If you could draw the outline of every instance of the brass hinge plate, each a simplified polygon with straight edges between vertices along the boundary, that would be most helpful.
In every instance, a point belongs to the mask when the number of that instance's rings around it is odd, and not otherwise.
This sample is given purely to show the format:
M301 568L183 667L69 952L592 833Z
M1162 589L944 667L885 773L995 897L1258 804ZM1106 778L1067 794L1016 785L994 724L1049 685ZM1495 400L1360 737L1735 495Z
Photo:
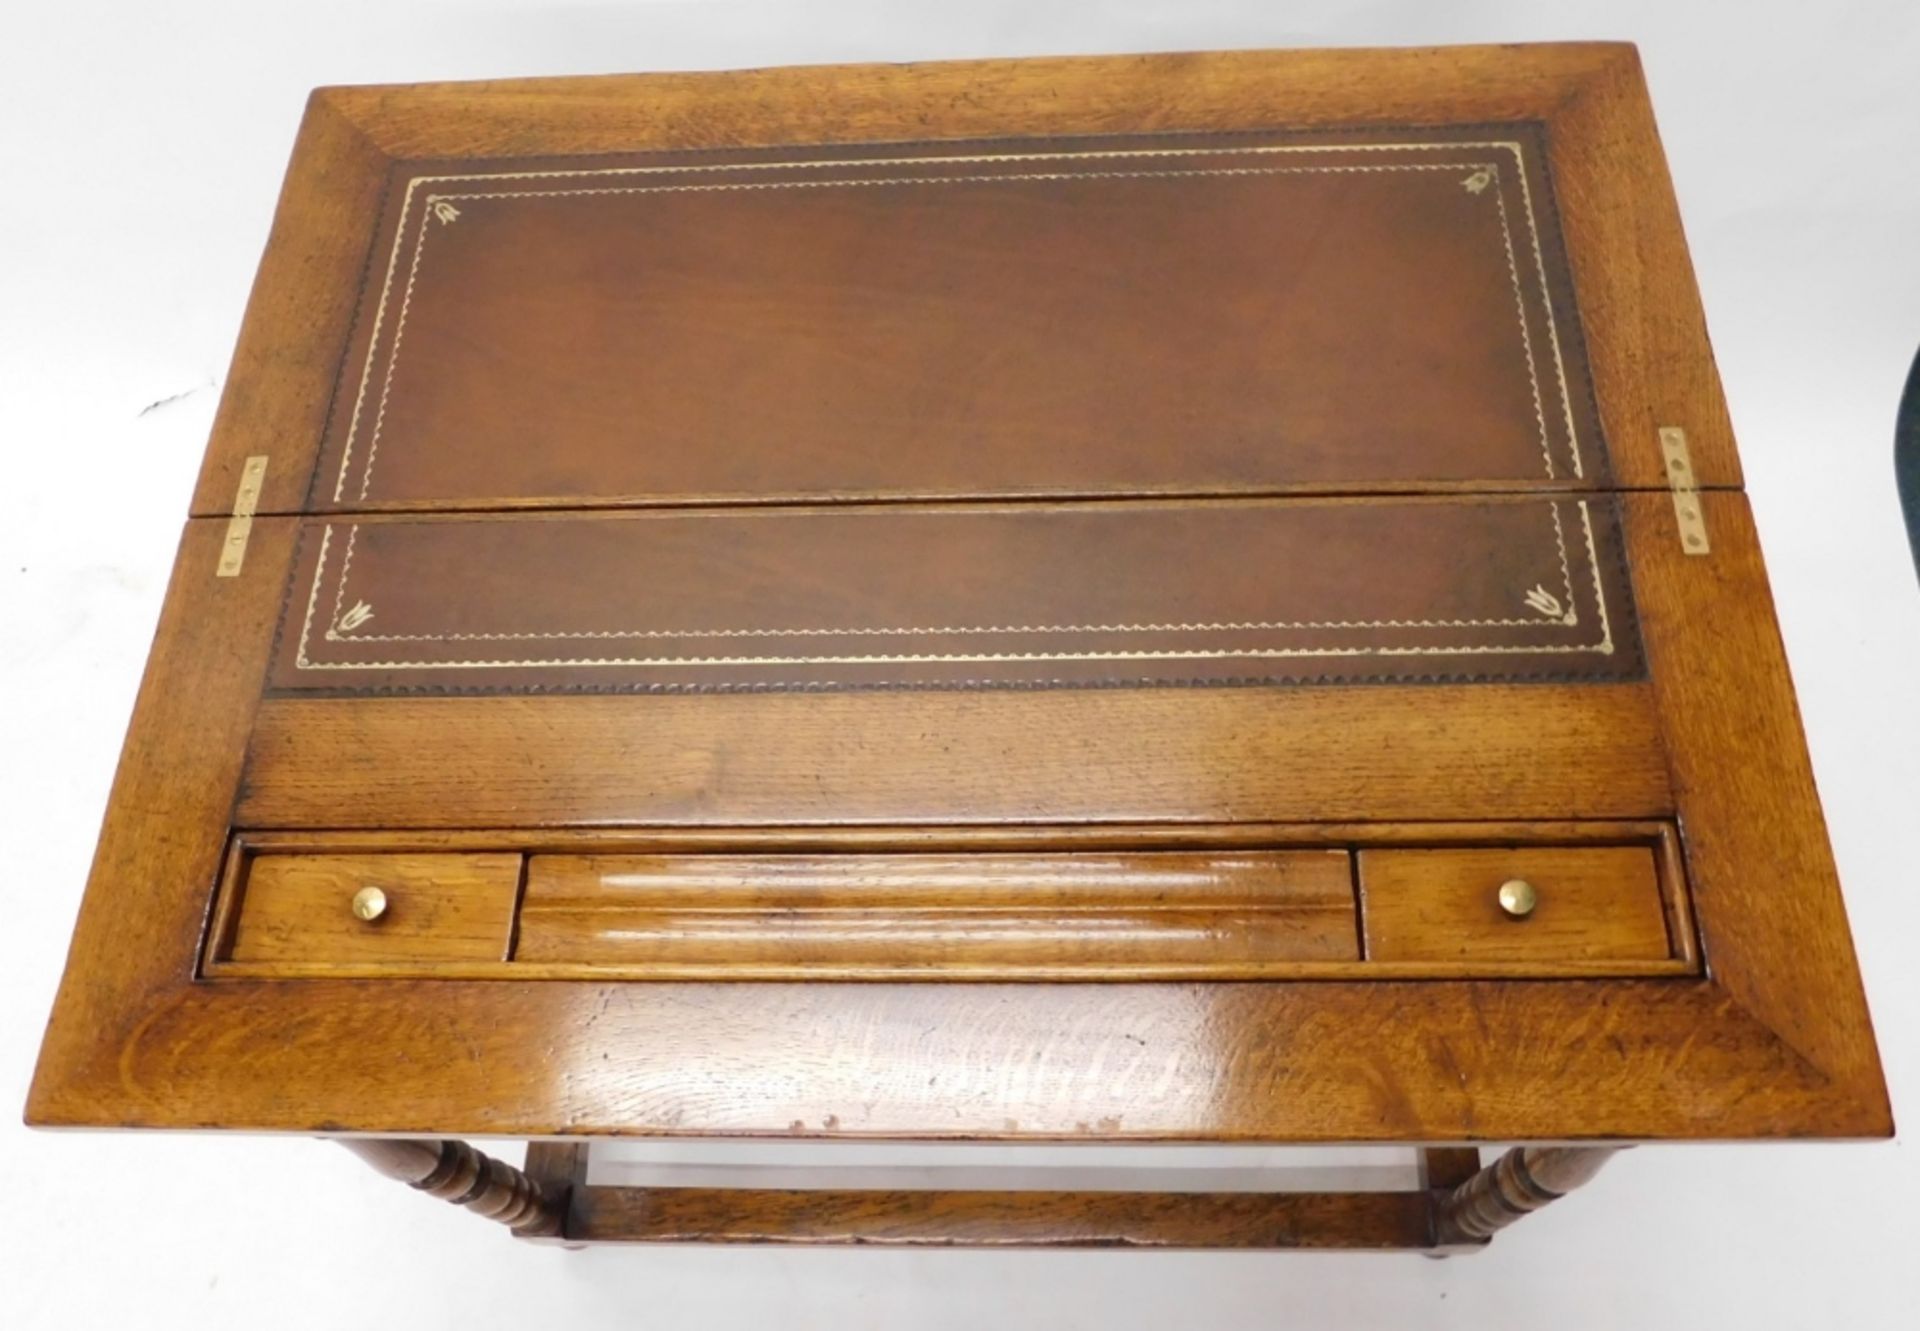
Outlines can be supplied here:
M216 571L217 577L235 577L241 570L268 460L268 455L251 455L245 461Z
M1671 490L1681 546L1687 555L1707 555L1711 549L1684 430L1678 427L1661 427L1658 432L1668 481Z

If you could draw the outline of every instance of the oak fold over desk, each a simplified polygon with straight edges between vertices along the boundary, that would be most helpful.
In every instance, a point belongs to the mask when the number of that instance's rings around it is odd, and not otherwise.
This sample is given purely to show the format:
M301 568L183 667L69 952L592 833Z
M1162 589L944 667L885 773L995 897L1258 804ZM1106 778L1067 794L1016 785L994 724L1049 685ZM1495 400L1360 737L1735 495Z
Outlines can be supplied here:
M1588 1178L1610 1149L1637 1141L1885 1136L1891 1118L1726 412L1636 54L1620 45L1023 60L318 90L309 103L195 496L27 1110L37 1125L279 1130L339 1137L385 1172L538 1236L566 1239L1392 1247L1465 1247ZM651 1135L1247 1143L1401 1143L1425 1149L1423 1187L1388 1193L1167 1193L611 1188L586 1179L586 1141ZM465 1135L537 1138L522 1171L473 1150ZM1476 1142L1529 1142L1482 1170Z

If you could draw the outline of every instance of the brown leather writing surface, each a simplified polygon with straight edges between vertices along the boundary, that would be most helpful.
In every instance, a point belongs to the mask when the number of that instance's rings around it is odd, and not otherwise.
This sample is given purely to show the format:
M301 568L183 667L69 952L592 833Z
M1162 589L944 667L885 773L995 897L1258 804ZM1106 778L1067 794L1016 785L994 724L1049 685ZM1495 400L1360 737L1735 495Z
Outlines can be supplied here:
M672 689L1031 686L1433 679L1619 679L1637 676L1640 658L1611 502L1604 499L1515 499L1492 501L1273 501L908 509L899 507L308 522L271 679L282 690Z
M1537 132L1514 127L893 145L824 152L505 161L396 168L312 496L318 506L554 504L873 495L1212 493L1473 483L1594 485L1606 469Z
M693 511L659 520L328 522L307 525L276 653L275 688L331 691L712 690L1634 678L1640 661L1610 502L1202 505L1179 498L1310 490L1593 487L1607 472L1537 130L1511 126L1305 134L1175 135L488 162L396 166L314 482L315 507L354 510L1017 496L1116 500L1024 511L794 507L754 518Z

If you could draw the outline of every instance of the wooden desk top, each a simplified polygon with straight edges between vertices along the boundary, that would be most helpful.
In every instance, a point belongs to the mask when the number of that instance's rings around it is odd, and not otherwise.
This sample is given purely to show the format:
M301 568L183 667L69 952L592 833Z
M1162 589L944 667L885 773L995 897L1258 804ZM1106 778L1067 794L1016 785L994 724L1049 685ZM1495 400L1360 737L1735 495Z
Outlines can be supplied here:
M1557 46L1058 59L320 90L310 101L198 486L27 1112L36 1124L506 1135L695 1133L1418 1142L1886 1135L1891 1117L1724 405L1644 84L1631 47Z

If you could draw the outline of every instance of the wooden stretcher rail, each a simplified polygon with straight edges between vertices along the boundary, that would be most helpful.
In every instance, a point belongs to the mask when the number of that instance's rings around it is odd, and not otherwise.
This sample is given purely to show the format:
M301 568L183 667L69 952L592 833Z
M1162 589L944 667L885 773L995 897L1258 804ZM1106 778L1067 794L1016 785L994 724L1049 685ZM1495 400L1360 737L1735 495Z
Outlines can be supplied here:
M583 1187L575 1193L566 1236L575 1241L742 1243L884 1246L1122 1248L1428 1248L1434 1246L1431 1198L1424 1192L1338 1193L1183 1193L1075 1191L962 1191Z

